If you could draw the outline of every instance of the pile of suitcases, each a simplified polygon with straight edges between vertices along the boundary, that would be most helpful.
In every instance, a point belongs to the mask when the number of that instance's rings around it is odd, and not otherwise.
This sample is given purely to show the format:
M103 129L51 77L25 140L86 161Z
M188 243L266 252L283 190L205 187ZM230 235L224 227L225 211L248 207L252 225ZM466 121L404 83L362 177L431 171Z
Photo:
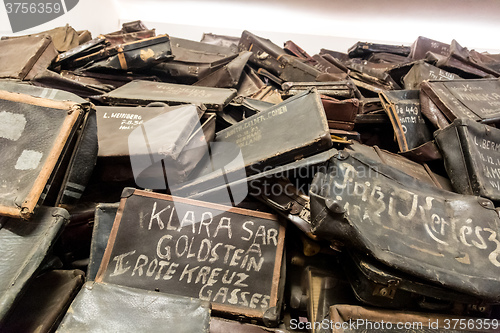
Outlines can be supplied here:
M345 53L324 49L312 57L290 40L283 47L245 30L239 38L204 33L201 42L160 34L137 21L123 24L122 30L92 38L88 31L76 31L68 26L28 36L1 38L0 47L0 332L168 332L500 332L500 193L500 55L474 52L453 41L449 45L420 36L410 47L358 42Z

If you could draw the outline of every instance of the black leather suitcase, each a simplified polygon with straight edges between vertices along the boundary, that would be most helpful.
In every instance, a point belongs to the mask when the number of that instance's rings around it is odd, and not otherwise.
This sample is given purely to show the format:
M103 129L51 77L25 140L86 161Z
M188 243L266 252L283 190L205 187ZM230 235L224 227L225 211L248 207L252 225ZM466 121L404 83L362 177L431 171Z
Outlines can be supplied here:
M341 242L350 248L362 251L387 266L433 284L492 303L500 303L499 280L500 262L498 258L500 219L492 202L485 198L456 194L425 183L397 169L376 161L358 151L351 152L344 150L331 159L326 171L317 173L310 189L312 232L320 237Z
M15 305L6 319L3 324L0 324L0 331L5 332L29 332L50 333L55 331L62 319L71 303L83 284L85 277L83 272L79 270L55 270L44 273L32 279L25 293Z
M438 313L453 313L460 315L487 317L491 314L493 305L479 298L451 290L393 269L361 253L346 251L341 257L340 261L354 293L357 299L364 304L384 308L401 310L430 311Z
M466 118L484 123L497 123L500 119L500 94L498 93L500 86L500 82L496 79L476 79L473 80L429 81L422 83L420 96L422 112L437 128L443 128L457 118Z
M127 43L121 44L117 46L110 46L91 54L72 60L72 66L78 67L82 67L81 70L90 71L132 71L151 67L161 62L167 61L173 58L170 42L170 38L167 34L153 37Z
M4 257L0 264L0 324L4 319L18 299L19 300L29 284L29 281L36 277L44 260L53 246L62 229L69 220L69 215L66 210L59 208L40 207L40 208L30 221L5 217L0 217L0 252L8 255Z
M365 57L374 53L389 53L401 55L406 57L410 52L410 47L397 45L381 44L366 42L358 42L348 49L348 54L350 58L362 57Z
M211 147L211 154L201 161L199 168L191 175L190 180L177 188L179 195L188 196L205 191L226 183L223 179L227 177L231 181L250 175L258 173L267 168L285 164L327 150L332 146L332 142L325 113L318 94L314 88L289 98L283 102L256 114L217 133L214 143ZM286 123L286 127L281 126Z
M250 60L252 63L269 71L273 74L279 76L283 73L284 66L279 60L280 57L286 54L285 50L278 46L268 39L263 38L255 35L250 32L245 30L242 34L238 45L239 51L251 51L253 54Z
M427 52L431 52L445 56L449 54L450 48L449 44L444 43L434 40L421 36L419 36L411 46L411 50L409 56L409 57L415 60L425 59Z

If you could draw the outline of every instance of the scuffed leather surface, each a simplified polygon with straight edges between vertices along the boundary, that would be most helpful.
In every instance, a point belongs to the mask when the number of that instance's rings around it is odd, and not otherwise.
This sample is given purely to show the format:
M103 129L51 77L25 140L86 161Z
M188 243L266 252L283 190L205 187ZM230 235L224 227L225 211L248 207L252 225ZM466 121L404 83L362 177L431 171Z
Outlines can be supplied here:
M84 273L79 270L53 270L35 278L29 285L24 295L16 305L6 320L4 325L0 325L0 332L34 332L38 333L51 332L55 329L64 315L67 309L84 282Z
M0 252L2 255L2 260L0 260L0 323L2 321L13 304L20 296L29 281L35 273L55 241L62 227L69 220L69 214L66 210L59 208L40 207L34 217L29 221L11 218L6 218L0 219Z
M196 299L169 295L157 292L125 287L102 283L87 282L84 286L71 305L61 324L56 332L77 332L81 333L88 332L96 333L101 332L173 332L180 333L209 332L210 311L209 303Z

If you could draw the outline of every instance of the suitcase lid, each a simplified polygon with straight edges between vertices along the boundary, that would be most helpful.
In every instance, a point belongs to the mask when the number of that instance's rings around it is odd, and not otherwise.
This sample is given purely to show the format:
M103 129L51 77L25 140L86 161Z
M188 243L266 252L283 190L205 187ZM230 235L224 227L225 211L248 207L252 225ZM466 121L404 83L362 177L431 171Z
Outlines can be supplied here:
M91 62L97 62L116 55L119 54L144 48L164 43L170 43L170 37L166 34L161 35L142 39L114 46L110 46L98 51L88 55L85 55L79 58L73 60L72 66L76 66L77 67L85 65ZM170 54L170 50L168 50L168 54Z
M318 173L311 187L311 211L313 230L317 235L343 242L348 246L364 251L390 267L448 288L494 302L500 301L500 280L499 241L500 218L491 201L480 197L462 195L440 189L418 180L394 168L375 161L360 153L343 151L332 159L326 173Z
M232 100L236 95L236 90L219 88L203 87L147 81L138 80L134 80L102 96L103 101L113 105L146 105L154 101L164 102L170 105L183 104L203 104L208 107L206 108L220 110Z
M184 296L195 297L212 302L213 310L232 315L240 315L260 319L269 311L277 311L279 283L284 246L285 229L275 216L270 214L144 191L127 188L122 192L122 198L102 263L95 281L170 293ZM251 281L259 281L258 285Z
M450 50L450 46L451 45L434 40L421 36L419 36L412 45L409 57L416 60L423 59L425 58L427 52L436 53L445 56L449 54Z
M320 99L315 89L312 89L291 97L283 102L247 118L238 123L216 133L215 141L211 147L211 155L202 160L199 166L189 178L193 181L185 183L181 189L185 195L190 195L193 188L200 192L216 186L213 182L220 180L222 169L226 175L233 174L233 180L239 179L243 172L247 176L257 173L270 166L282 165L329 149L332 145L327 119Z
M112 157L129 156L130 152L128 138L133 130L152 119L168 112L182 108L194 109L200 118L204 112L201 108L191 105L185 105L170 107L165 105L161 107L156 106L146 107L128 107L106 106L96 106L99 149L98 147L98 157ZM188 139L189 135L194 128L194 124L183 137L182 135L179 139ZM178 148L183 148L182 142L177 142ZM174 124L167 124L166 126L174 126ZM154 140L154 137L150 137L149 140ZM182 124L186 125L188 124L182 121ZM155 145L154 141L149 144Z
M421 89L422 93L427 95L448 119L450 122L457 118L467 118L485 123L496 122L500 120L500 81L497 79L470 79L468 80L430 81L422 82Z
M0 80L0 90L8 91L8 92L25 94L30 95L34 97L46 98L51 100L62 101L70 101L81 104L88 104L88 101L72 93L63 90L34 86L27 83L14 81L4 80ZM54 72L46 71L52 74Z
M28 283L32 279L50 250L63 227L69 220L69 214L66 210L59 208L40 207L37 212L30 221L6 217L0 217L0 253L7 254L0 262L0 323L3 320L13 304L19 299Z
M410 47L401 45L377 44L378 43L363 42L359 41L348 49L348 54L350 58L361 57L369 55L373 53L381 53L379 52L398 54L403 56L407 56L410 52Z
M182 297L166 294L162 292L151 291L104 283L87 282L83 287L71 305L56 332L128 332L132 331L143 332L161 332L170 331L182 333L198 332L209 333L210 307L208 303L195 298Z
M171 37L170 41L173 55L175 56L175 61L186 63L202 63L204 64L222 61L227 58L235 56L237 53L232 48L222 46L193 41L176 37Z
M285 82L282 84L283 94L286 95L295 95L301 92L309 90L314 87L320 95L324 95L343 99L354 98L356 97L354 84L350 81L333 81L329 82Z
M84 109L81 104L67 101L57 101L4 91L0 91L0 102L2 106L0 126L0 155L3 161L0 168L0 177L3 185L0 194L0 214L15 217L29 218L32 214L49 180L59 161L61 155L65 153L68 139L73 135L82 120Z

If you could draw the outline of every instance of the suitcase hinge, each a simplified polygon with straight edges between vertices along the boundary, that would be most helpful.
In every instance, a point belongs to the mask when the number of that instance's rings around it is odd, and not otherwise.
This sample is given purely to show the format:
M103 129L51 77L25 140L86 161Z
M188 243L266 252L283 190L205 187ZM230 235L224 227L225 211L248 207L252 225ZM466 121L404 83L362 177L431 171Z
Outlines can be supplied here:
M309 223L311 223L310 203L308 200L305 205L303 207L299 214L299 217L305 221Z

